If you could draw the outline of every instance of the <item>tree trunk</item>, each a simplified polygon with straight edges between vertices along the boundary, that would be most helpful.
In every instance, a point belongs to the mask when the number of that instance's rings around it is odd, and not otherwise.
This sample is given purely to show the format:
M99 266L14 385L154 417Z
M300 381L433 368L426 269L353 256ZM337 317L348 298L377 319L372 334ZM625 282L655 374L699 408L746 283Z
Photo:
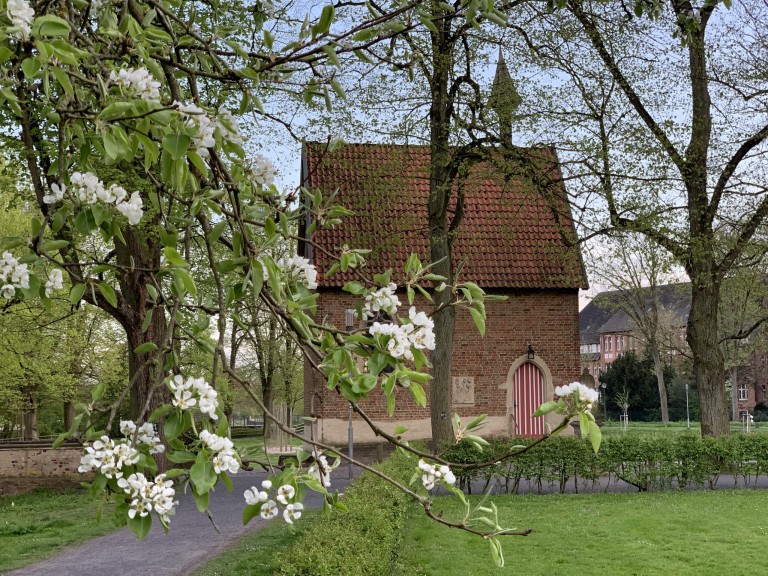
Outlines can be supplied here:
M430 123L430 193L428 203L428 220L431 261L434 265L433 272L446 278L446 284L451 285L453 280L452 270L450 229L448 221L448 211L452 188L450 138L452 99L448 89L453 45L451 30L451 15L433 1L432 12L437 30L430 33L432 52L433 75L430 82L431 98L429 117ZM451 297L449 290L434 293L435 314L433 318L436 346L429 357L433 365L429 396L433 450L437 451L445 444L453 441L453 431L451 415L451 360L455 318L455 311L449 305Z
M274 415L274 399L272 377L268 377L263 381L261 382L262 392L262 399L266 411ZM265 413L264 420L264 432L265 444L268 439L273 439L276 437L278 430L277 424L271 419L267 418Z
M130 394L130 415L133 420L144 419L156 408L170 399L169 391L162 385L164 360L161 352L166 342L167 324L163 307L153 305L146 287L152 280L149 272L142 271L159 269L161 262L159 246L154 245L156 241L143 238L140 230L126 229L122 231L127 244L116 243L117 262L124 267L119 282L126 312L121 322L126 334L128 345L128 366L129 377L132 384ZM138 354L133 351L144 343L154 343L159 350ZM141 330L146 316L151 310L152 316L145 332Z
M717 436L729 433L729 414L725 388L724 361L718 339L718 308L720 285L717 281L692 276L691 308L688 321L687 332L688 343L692 351L694 379L699 395L701 427L701 434L707 436Z
M23 416L24 425L23 428L23 436L22 440L39 440L39 435L37 425L37 410L38 406L36 397L30 393L27 400L28 400L27 408Z
M127 244L116 243L117 262L124 266L119 282L126 312L122 316L121 323L126 333L128 345L128 373L131 384L130 397L130 418L136 422L144 421L159 406L170 401L170 392L164 384L164 357L162 351L166 341L168 327L164 309L161 305L155 306L151 300L147 287L152 281L150 273L143 270L155 270L160 268L160 249L155 240L144 238L140 230L124 229L123 233ZM155 454L159 472L167 469L171 466L164 454ZM157 350L136 354L135 349L144 343L155 343ZM152 316L146 330L142 332L142 324L151 310Z
M75 404L71 401L64 401L63 406L64 430L66 431L70 429L73 423L75 416Z
M739 420L738 401L738 370L737 366L732 366L730 369L731 395L731 420Z
M667 425L669 422L668 403L667 396L664 373L664 366L661 360L658 344L654 341L652 344L652 353L659 394L662 423Z

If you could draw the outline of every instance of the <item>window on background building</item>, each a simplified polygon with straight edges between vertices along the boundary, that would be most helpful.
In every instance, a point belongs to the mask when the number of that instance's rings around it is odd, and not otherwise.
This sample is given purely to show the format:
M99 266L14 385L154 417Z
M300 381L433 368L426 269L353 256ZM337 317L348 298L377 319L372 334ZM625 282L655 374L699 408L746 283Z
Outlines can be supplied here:
M612 337L610 336L606 336L605 339L605 350L608 352L612 352Z
M764 383L761 387L762 395L762 400L765 401L766 399L766 386Z
M738 387L738 398L741 402L742 401L748 400L748 394L747 385L745 384L739 384Z

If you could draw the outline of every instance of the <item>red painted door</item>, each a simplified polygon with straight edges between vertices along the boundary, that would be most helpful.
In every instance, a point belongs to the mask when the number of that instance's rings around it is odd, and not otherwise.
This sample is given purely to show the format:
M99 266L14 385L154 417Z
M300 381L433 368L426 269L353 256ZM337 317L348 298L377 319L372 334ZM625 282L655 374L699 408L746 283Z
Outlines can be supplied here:
M542 417L533 418L532 415L543 402L543 394L544 384L543 375L535 364L527 362L519 367L514 374L513 391L513 403L514 435L524 437L538 437L544 435L544 422Z

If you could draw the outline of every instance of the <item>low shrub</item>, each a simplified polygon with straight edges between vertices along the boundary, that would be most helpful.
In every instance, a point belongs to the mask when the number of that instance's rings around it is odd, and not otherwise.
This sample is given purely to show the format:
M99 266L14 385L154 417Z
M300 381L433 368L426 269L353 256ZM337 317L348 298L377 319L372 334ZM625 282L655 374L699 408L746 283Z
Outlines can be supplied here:
M367 473L351 484L342 500L348 508L349 512L334 512L319 520L297 541L283 552L277 563L281 568L275 573L284 576L337 576L377 575L391 573L395 561L404 523L409 497L377 476ZM396 452L376 468L407 486L416 469L416 460Z
M605 438L598 454L593 453L590 444L576 437L554 437L496 465L488 470L455 470L459 486L471 493L472 485L478 487L477 480L485 480L485 489L495 477L503 492L518 493L524 488L529 492L556 491L564 493L570 485L575 492L586 487L594 487L600 478L608 478L608 489L622 481L643 492L690 488L716 487L721 473L733 475L735 485L755 485L758 477L768 474L768 436L755 434L734 434L716 438L687 434L666 437L620 436ZM497 458L514 446L528 446L531 439L495 439L484 452L479 452L466 442L460 442L446 453L446 458L457 463L473 463Z

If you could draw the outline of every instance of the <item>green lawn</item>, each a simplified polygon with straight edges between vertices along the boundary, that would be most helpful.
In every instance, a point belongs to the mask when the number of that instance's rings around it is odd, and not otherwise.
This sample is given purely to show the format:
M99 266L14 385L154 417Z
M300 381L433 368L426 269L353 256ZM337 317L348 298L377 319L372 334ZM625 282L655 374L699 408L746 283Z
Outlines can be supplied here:
M495 498L501 524L506 527L531 528L535 531L528 537L508 537L502 540L507 567L499 570L492 562L488 543L477 537L438 525L416 510L408 520L400 554L400 576L490 575L509 574L532 576L552 576L578 574L594 576L653 575L697 576L735 574L765 574L764 548L768 540L768 493L760 491L730 491L638 494L605 494L550 496L507 496ZM447 518L458 510L456 498L441 498L436 502L435 511L444 510Z
M295 523L293 527L284 522L281 516L273 520L266 526L241 538L229 549L221 555L210 561L193 575L196 576L272 576L278 567L277 558L277 552L283 550L315 522L322 517L322 512L318 510L310 510L303 514L300 520Z
M0 573L23 566L51 555L60 549L107 533L116 529L111 520L113 513L112 506L104 506L101 522L96 520L97 503L84 490L73 489L64 491L40 490L21 495L0 497Z
M654 436L680 433L689 431L700 434L700 423L691 421L689 429L686 422L675 422L665 425L660 422L630 422L627 431L624 431L622 424L616 421L607 421L601 427L604 436L612 436L625 434ZM750 425L750 432L759 433L768 433L768 423L760 423L760 428ZM730 427L732 432L742 432L744 426L739 422L732 422Z

